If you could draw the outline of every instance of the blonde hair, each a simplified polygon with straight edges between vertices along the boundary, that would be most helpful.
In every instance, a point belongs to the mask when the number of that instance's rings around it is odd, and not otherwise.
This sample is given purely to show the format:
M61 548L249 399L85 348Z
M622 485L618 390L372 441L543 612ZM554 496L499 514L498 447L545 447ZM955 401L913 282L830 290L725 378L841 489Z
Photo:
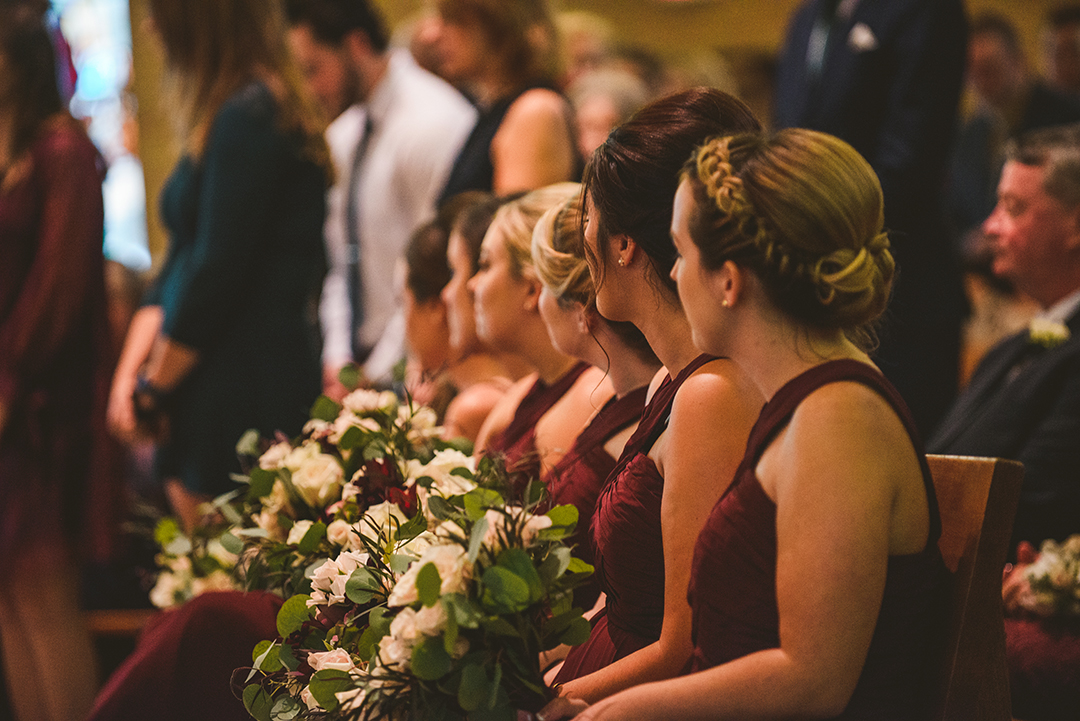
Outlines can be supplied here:
M500 232L510 257L510 269L515 277L522 277L527 269L532 270L532 241L534 229L541 217L550 209L561 204L579 193L581 187L579 183L563 182L550 185L531 191L520 197L505 203L495 212L488 232Z
M881 185L870 165L848 143L822 132L791 128L769 136L748 134L712 139L699 149L683 171L682 180L690 182L697 202L690 218L690 234L700 250L704 267L716 270L728 259L749 268L762 282L773 303L790 316L812 326L841 329L864 344L872 338L867 327L886 307L895 268L885 230Z
M563 304L576 302L588 307L595 303L596 293L585 256L582 232L582 197L579 193L545 212L535 226L532 237L532 259L535 270L541 281L558 301Z
M296 132L301 136L304 155L331 173L331 162L323 134L325 127L320 114L308 94L298 67L288 47L284 14L279 0L150 0L151 14L165 49L169 71L170 92L179 108L178 119L187 150L197 157L203 153L214 117L228 98L251 80L262 77L277 100L279 123L283 130Z

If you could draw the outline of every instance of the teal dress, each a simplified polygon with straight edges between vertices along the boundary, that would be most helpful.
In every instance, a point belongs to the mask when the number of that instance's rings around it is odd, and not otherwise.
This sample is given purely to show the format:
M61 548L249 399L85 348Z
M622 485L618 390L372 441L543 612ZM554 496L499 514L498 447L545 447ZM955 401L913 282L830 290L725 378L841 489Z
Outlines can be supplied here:
M276 101L264 84L252 82L233 95L216 113L202 158L182 157L162 192L162 215L171 239L169 255L146 301L164 308L164 335L199 352L199 363L177 388L167 407L170 423L169 439L157 450L156 474L159 479L178 478L194 493L218 494L234 487L229 474L241 470L234 445L250 427L270 436L279 430L290 436L298 434L321 387L320 339L317 310L326 263L322 234L325 211L325 174L319 166L301 155L301 138L280 128Z

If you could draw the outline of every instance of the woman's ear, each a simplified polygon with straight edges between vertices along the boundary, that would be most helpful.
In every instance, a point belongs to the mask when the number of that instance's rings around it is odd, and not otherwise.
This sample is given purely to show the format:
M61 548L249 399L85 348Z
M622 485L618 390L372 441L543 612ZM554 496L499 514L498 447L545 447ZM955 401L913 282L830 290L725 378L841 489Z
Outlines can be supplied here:
M543 285L537 276L533 273L527 273L523 275L522 282L524 283L526 293L525 297L524 308L527 312L538 313L540 296L543 289Z
M720 305L725 308L732 308L743 299L746 285L746 271L731 260L726 260L720 268L709 273L709 284Z
M612 243L615 259L615 263L620 267L629 267L634 263L635 259L640 259L640 255L638 250L638 246L634 240L626 235L620 235L612 237Z

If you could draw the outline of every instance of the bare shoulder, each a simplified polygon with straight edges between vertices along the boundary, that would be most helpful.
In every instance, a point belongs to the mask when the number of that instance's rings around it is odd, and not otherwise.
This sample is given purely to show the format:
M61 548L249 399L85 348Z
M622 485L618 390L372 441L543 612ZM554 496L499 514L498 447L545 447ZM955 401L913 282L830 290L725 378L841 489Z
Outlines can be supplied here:
M445 416L444 423L448 433L453 437L465 437L472 441L476 440L484 422L508 392L508 387L489 383L477 383L458 393L448 405Z
M511 385L502 398L498 399L479 430L476 440L476 452L482 451L486 446L489 439L495 434L500 432L510 424L519 404L537 379L537 373L531 373Z
M544 88L534 88L524 92L512 102L507 111L504 122L513 123L538 122L556 120L563 123L570 106L564 97L555 91Z
M687 378L676 394L672 409L672 423L679 416L695 417L701 414L714 414L718 408L736 416L757 415L764 401L759 391L741 369L733 362L727 359L717 359L705 364Z

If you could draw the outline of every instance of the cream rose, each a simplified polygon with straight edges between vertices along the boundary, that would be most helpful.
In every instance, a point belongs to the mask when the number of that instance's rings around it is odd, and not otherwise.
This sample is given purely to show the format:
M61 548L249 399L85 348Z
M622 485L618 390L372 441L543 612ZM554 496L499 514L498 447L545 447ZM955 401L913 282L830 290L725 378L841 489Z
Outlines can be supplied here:
M433 563L438 571L441 579L440 594L465 592L472 570L468 561L466 551L459 544L430 546L418 561L414 562L397 583L392 591L387 604L392 607L412 604L418 600L416 580L421 569L428 563Z
M338 499L344 480L344 472L338 460L333 456L321 453L305 460L292 474L292 482L303 501L313 508L325 508L329 503Z
M260 467L265 470L275 470L282 467L284 461L293 450L291 444L283 441L273 445L265 452L260 457L258 462Z
M324 652L309 652L307 660L308 664L316 672L327 669L338 670L346 672L351 672L355 670L356 666L348 652L343 649L340 648Z
M313 526L313 522L309 520L300 520L295 523L290 530L286 542L289 545L297 545L301 542L308 531Z
M332 544L354 550L360 550L353 547L353 542L355 538L353 531L353 527L344 520L339 519L330 523L327 528L327 538Z

